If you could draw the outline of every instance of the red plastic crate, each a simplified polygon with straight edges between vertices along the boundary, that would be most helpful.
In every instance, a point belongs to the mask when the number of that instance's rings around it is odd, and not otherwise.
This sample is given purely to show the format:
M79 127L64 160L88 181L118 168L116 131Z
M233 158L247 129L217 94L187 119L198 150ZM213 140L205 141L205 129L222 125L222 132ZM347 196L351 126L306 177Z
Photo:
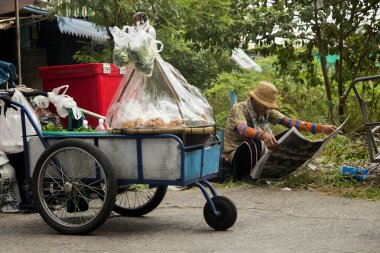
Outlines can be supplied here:
M66 93L66 94L73 97L79 107L96 113L105 116L110 103L123 76L123 72L114 65L105 63L91 63L87 64L82 64L42 67L38 68L39 73L43 83L43 91L50 92L55 88L64 85L70 85ZM98 125L98 120L88 116L89 124L94 128ZM65 125L67 126L67 120L64 120Z

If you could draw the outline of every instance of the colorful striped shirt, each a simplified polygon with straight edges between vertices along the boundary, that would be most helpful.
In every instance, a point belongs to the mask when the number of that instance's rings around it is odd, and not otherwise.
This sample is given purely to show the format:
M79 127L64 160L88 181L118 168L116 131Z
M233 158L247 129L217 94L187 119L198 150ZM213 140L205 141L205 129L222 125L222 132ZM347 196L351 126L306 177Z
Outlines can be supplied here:
M256 139L261 140L264 134L267 133L273 134L268 123L271 123L272 125L279 124L289 128L294 127L301 131L306 131L315 134L320 132L321 124L312 123L290 118L284 115L278 111L273 109L267 111L263 114L258 115L254 110L249 98L248 100L235 104L229 113L224 131L224 151L222 156L227 162L231 163L233 158L234 153L238 146L247 138Z

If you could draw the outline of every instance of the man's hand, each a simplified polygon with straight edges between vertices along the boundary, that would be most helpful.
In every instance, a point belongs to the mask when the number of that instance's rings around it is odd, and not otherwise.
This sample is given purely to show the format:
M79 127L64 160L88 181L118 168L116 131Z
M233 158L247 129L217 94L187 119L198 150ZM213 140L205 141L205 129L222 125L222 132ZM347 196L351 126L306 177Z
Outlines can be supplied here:
M262 140L263 140L266 147L271 150L277 150L278 148L278 143L275 137L272 135L268 133L265 133L262 138Z
M329 135L337 129L338 128L334 125L321 125L321 133L326 134L324 135Z

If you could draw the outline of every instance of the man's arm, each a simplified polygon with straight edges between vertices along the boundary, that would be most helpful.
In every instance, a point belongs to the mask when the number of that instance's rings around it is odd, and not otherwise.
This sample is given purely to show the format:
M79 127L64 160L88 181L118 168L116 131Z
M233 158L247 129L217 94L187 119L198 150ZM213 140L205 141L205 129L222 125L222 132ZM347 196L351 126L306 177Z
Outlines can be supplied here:
M293 119L285 116L280 120L279 124L280 124L289 128L293 127L293 126L297 128L298 130L303 131L309 132L313 134L322 133L326 135L329 135L338 128L334 125L323 125L319 123L314 123L302 121L297 119Z
M238 103L233 106L233 107L231 111L232 115L231 116L231 121L229 121L230 126L236 129L241 136L245 138L249 138L258 140L262 140L267 147L272 150L274 150L278 148L278 144L274 136L260 130L257 130L251 127L248 127L246 117L244 113L244 108L245 108L242 103Z
M309 132L313 134L321 133L321 124L317 123L313 123L290 118L291 117L284 116L278 123L288 128L290 128L294 127L301 131L304 131Z
M254 128L249 127L244 123L238 123L237 125L237 129L239 133L242 137L255 139L264 141L265 146L269 149L272 150L276 150L278 147L278 143L274 136L264 131L254 129Z

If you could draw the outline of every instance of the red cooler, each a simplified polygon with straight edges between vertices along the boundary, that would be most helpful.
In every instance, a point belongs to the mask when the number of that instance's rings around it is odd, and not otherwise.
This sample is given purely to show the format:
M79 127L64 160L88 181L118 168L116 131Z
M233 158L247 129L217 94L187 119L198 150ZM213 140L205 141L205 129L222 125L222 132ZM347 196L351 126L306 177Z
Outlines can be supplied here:
M64 85L70 85L66 93L66 94L74 98L78 106L82 108L104 116L105 116L109 105L124 74L123 69L119 69L115 65L106 63L90 63L88 64L81 64L57 66L45 67L38 68L40 76L43 82L43 90L48 92L57 87ZM90 124L94 129L98 124L98 120L89 116L88 119Z

